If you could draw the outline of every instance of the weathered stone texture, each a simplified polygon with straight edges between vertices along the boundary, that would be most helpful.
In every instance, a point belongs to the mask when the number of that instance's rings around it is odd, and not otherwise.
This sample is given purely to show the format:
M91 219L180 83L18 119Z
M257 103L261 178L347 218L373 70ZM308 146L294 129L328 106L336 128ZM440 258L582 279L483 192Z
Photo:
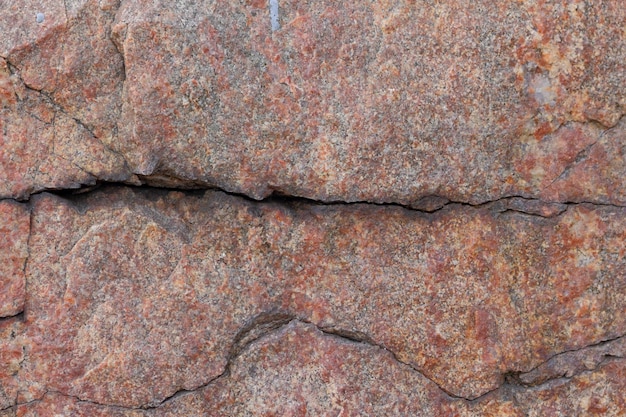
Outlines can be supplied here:
M154 415L161 416L192 415L212 415L210 410L218 410L228 415L250 415L261 409L268 415L296 416L301 415L416 415L437 415L440 404L450 402L449 397L434 384L407 366L398 363L390 353L380 348L344 340L324 334L312 326L293 321L282 329L254 344L233 362L229 374L199 392L180 396L159 409Z
M419 200L432 195L456 201L479 203L514 195L562 202L575 200L626 205L625 169L626 39L623 28L626 12L620 0L599 2L526 1L420 2L409 1L355 2L280 0L278 30L272 31L266 2L162 1L102 1L48 2L43 6L22 0L10 4L0 18L0 88L4 149L0 164L9 177L0 184L0 196L24 197L36 189L74 187L100 180L186 187L214 186L260 199L274 192L327 201L395 202L419 207ZM37 11L46 14L43 23L34 21Z
M312 206L300 203L258 203L216 192L196 194L142 192L120 187L75 198L75 204L46 194L35 199L30 247L25 361L21 373L21 401L32 401L51 389L97 403L134 407L157 404L181 389L192 390L223 374L229 358L252 329L296 316L329 332L364 339L385 347L452 395L475 398L502 385L506 373L528 371L562 351L577 349L626 334L624 270L626 209L576 204L552 219L485 207L449 206L433 214L422 214L401 208L364 205Z
M0 413L11 408L17 403L18 381L17 375L20 369L23 358L23 342L20 338L23 329L21 320L18 318L10 318L6 319L0 319Z
M23 311L25 294L24 281L24 270L28 255L28 241L30 225L29 213L26 207L10 201L0 201L0 317L15 316Z
M74 188L100 180L115 181L130 179L123 157L108 149L105 143L117 132L116 123L121 105L120 98L124 76L122 60L110 39L110 24L113 17L104 2L74 3L72 8L64 8L64 1L40 2L3 2L0 18L0 95L2 106L0 110L0 170L2 177L0 196L26 198L32 192L47 188ZM39 25L34 18L38 12L44 12L45 20Z
M61 416L84 417L143 417L147 414L139 410L132 410L111 406L104 406L83 401L56 393L48 393L40 400L31 402L27 404L17 407L17 411L16 415L20 417L56 417Z
M229 372L196 391L181 393L154 409L142 410L100 405L53 393L45 395L42 400L18 407L18 416L54 416L59 415L90 416L164 417L185 415L204 416L280 415L285 416L317 415L374 416L386 415L403 416L499 416L594 415L613 416L623 415L626 364L624 360L610 359L599 366L567 379L562 378L531 389L515 385L507 385L473 402L448 396L433 383L406 365L399 363L390 353L381 348L323 333L313 326L296 320L252 342L230 363Z
M233 363L230 374L198 392L179 396L156 411L155 416L200 415L253 415L261 409L269 415L379 416L383 415L406 416L501 416L592 415L624 415L625 360L611 360L597 370L532 389L527 389L515 386L506 386L474 402L452 398L441 391L430 381L394 360L390 353L379 348L326 336L308 326L297 323L289 326L255 344Z
M0 0L0 416L349 415L497 416L626 415L626 71L626 9L622 0L414 1L271 0L278 8L270 19L270 1L160 0Z
M624 395L626 388L626 362L622 359L608 360L597 372L587 372L574 378L570 382L564 381L557 381L548 385L545 389L522 391L516 393L515 398L526 408L528 417L538 417L552 414L559 415L622 416L626 414L626 401Z

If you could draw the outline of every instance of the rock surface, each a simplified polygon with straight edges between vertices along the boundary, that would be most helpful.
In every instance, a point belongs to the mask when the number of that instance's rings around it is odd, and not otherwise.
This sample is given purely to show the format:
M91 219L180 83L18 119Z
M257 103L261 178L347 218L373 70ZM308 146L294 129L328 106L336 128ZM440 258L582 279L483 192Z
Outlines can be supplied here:
M10 176L0 184L0 196L24 198L36 190L75 187L100 181L120 181L189 188L211 186L261 199L274 192L326 201L394 202L419 207L422 199L430 196L477 204L507 196L521 196L546 200L626 204L625 180L626 38L623 29L626 13L621 0L608 0L601 3L548 1L447 1L434 4L410 1L354 2L280 0L277 30L273 30L266 1L227 2L206 1L49 1L42 5L24 0L11 2L0 16L0 87L3 139L0 167ZM35 17L38 12L46 17L39 24Z
M219 1L0 0L0 417L35 416L319 415L516 416L575 415L626 416L626 46L626 10L620 0L597 2L548 0L423 2L395 0L357 2L274 0Z
M0 318L15 316L23 311L25 296L25 279L24 272L28 255L28 241L30 229L30 215L25 206L9 201L0 201Z
M46 194L33 199L24 344L25 358L20 368L18 403L40 400L47 392L58 392L89 402L127 407L155 407L180 390L191 391L225 374L229 361L253 340L293 319L302 320L330 333L389 349L403 366L437 389L438 395L474 399L500 387L508 374L542 372L533 369L560 353L621 337L626 332L624 272L626 268L626 208L574 204L550 219L489 205L480 207L450 205L430 215L393 206L351 205L316 205L295 201L256 202L218 192L188 193L121 188L106 188L69 200ZM547 377L522 378L525 384L556 378L547 371Z
M586 371L571 378L558 380L531 389L515 385L507 385L474 402L448 396L433 383L409 367L398 362L391 353L381 348L323 333L313 326L296 320L251 343L230 363L229 373L192 392L183 392L156 408L142 410L100 405L54 393L45 395L44 399L17 408L20 416L54 416L59 415L90 416L163 417L186 415L203 416L236 415L274 415L290 416L313 415L378 416L382 415L413 416L503 416L587 415L620 416L626 406L622 393L626 386L626 359L610 359L596 369Z

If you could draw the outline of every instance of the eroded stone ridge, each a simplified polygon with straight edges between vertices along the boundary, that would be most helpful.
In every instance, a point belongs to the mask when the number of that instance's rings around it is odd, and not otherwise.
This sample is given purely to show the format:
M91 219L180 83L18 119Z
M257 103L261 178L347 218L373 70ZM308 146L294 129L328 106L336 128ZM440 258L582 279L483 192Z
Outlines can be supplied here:
M412 205L429 196L476 204L514 195L547 200L626 204L625 177L626 37L623 30L626 12L621 0L593 3L581 1L446 1L434 3L409 1L357 2L279 0L274 24L266 1L225 2L211 1L49 1L42 4L22 0L10 2L0 15L0 122L3 145L0 155L0 195L23 198L40 189L76 187L101 180L181 187L215 187L261 199L274 192L318 200L390 202Z
M626 334L624 270L626 208L574 205L551 219L487 206L477 208L452 204L430 215L397 207L364 205L316 205L294 202L254 202L219 192L189 193L108 188L68 200L46 194L35 197L27 274L29 292L24 336L25 358L19 375L20 403L40 399L48 392L58 392L96 403L136 407L157 405L179 390L192 390L225 373L228 361L272 323L298 318L323 330L384 347L450 395L473 399L499 387L507 374L526 373L560 352L579 349Z

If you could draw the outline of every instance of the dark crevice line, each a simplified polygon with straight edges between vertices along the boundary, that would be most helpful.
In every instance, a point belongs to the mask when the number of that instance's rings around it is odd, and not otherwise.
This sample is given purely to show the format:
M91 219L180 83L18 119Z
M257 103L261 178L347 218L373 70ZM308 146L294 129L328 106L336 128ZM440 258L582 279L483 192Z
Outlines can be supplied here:
M557 353L546 359L541 363L527 371L521 372L516 372L515 381L520 385L527 387L540 386L546 383L550 382L551 378L538 384L525 383L519 379L519 376L533 372L539 369L539 368L560 357L569 354L589 350L614 343L623 338L626 338L626 333L612 338L599 341L579 348L566 350ZM604 354L605 357L610 356L621 358L621 357L608 354ZM575 373L572 377L576 375Z
M625 359L624 357L611 355L604 355L602 359L592 369L585 369L570 376L564 375L548 379L539 384L534 385L530 385L515 381L511 383L505 384L516 388L518 392L527 390L530 391L539 391L545 388L549 388L560 383L567 383L579 376L596 372L609 363L615 361L621 361Z
M535 386L528 386L517 380L515 373L509 372L503 375L503 383L475 398L471 398L455 395L441 386L413 365L399 359L396 353L381 344L377 343L364 333L345 330L338 328L321 327L304 318L281 312L271 312L258 315L257 317L267 316L276 318L275 326L270 326L264 331L247 341L243 346L236 348L237 342L233 343L224 371L219 375L208 382L191 390L180 390L155 405L140 407L140 409L153 409L158 408L170 401L181 396L193 393L207 387L219 379L229 377L231 367L235 360L255 342L281 330L292 322L298 322L315 327L319 331L327 336L337 338L350 343L361 344L376 348L389 353L398 364L409 368L433 384L445 395L450 399L464 401L470 403L477 403L496 391L509 387L515 387L523 389L539 388L561 378L553 378ZM574 350L561 352L554 355L534 368L538 368L555 357L567 353L583 350L612 342L626 336L626 335L603 341ZM606 357L592 369L588 369L583 372L593 372L600 368L612 355L605 355ZM252 332L253 328L247 329L245 325L236 338L240 338L241 333ZM578 374L565 378L569 381Z
M243 346L236 348L237 340L233 344L224 371L219 375L208 382L192 390L182 390L178 391L155 406L141 407L141 409L151 409L158 408L175 398L192 393L198 390L205 388L219 379L229 376L231 367L235 360L255 342L281 330L292 322L299 322L314 327L326 336L337 338L346 342L362 344L379 349L390 354L396 363L409 368L433 384L445 395L452 400L459 400L471 403L478 403L491 394L497 391L511 386L526 389L540 387L560 378L549 379L538 385L531 387L517 381L516 373L508 372L503 375L503 383L475 398L470 398L456 395L441 386L413 365L399 359L396 353L385 346L376 342L366 334L356 331L349 331L333 327L321 327L307 319L286 313L274 311L258 315L250 321L258 322L259 318L268 317L273 317L276 325L267 327L264 331L247 341ZM623 336L600 342L574 350L562 352L557 354L538 365L535 369L546 363L554 357L565 353L578 351L609 343L619 339ZM252 332L255 326L247 325L240 331L235 339L241 338L241 334ZM593 372L601 367L607 359L605 358L592 369L587 370L584 372ZM571 380L576 374L566 379Z
M24 310L23 310L16 313L0 317L0 322L5 321L18 320L23 321L24 319Z
M417 213L432 214L456 207L468 207L478 209L488 209L498 214L516 213L545 219L558 217L573 207L584 205L601 208L624 209L626 205L597 202L588 200L555 202L519 195L506 195L494 200L490 200L478 203L471 203L464 201L447 200L448 202L433 210L426 210L414 207L410 205L394 202L328 200L317 200L306 197L274 193L262 199L256 199L245 194L225 190L219 187L203 184L196 182L187 187L182 186L178 187L158 186L144 184L140 185L121 182L113 182L96 180L86 184L81 184L74 188L49 188L31 192L23 199L7 197L0 199L20 202L29 201L31 197L45 193L56 195L71 201L76 195L85 194L101 188L130 188L144 190L156 190L164 192L174 191L192 194L204 193L213 191L240 198L253 203L276 203L282 205L339 206L356 206L365 205L381 207L394 207ZM536 210L507 206L512 200L517 200L527 204L536 204L548 207L554 207L555 214L543 215ZM430 196L444 199L446 197ZM499 207L498 204L505 204Z
M408 367L414 372L418 374L425 379L436 386L441 392L449 398L454 400L473 401L473 399L455 395L441 386L422 371L410 363L401 360L395 352L383 345L374 341L368 336L359 332L347 331L336 328L331 329L327 328L322 328L309 321L300 319L300 321L314 326L321 332L329 336L335 337L350 342L363 344L380 349L381 350L390 354L394 361L401 365Z

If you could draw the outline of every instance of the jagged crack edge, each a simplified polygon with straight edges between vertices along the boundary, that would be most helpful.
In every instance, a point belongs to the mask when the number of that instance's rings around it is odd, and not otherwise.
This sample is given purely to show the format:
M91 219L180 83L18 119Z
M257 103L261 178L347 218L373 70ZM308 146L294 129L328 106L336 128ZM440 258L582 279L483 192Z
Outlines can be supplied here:
M474 403L480 402L486 397L497 391L511 387L524 390L531 389L535 390L559 382L566 382L580 374L595 372L610 360L623 359L609 354L592 369L588 369L568 377L558 377L547 380L537 385L527 385L517 381L510 372L503 375L503 382L496 387L474 398L469 398L456 395L443 388L420 370L411 364L400 360L396 354L385 346L374 341L364 333L359 332L347 331L337 327L321 327L307 319L283 312L277 311L262 313L249 321L238 333L233 342L223 371L208 381L191 389L179 389L171 395L158 402L135 407L114 404L100 403L54 390L47 390L41 398L18 404L20 406L43 400L48 393L52 393L74 399L78 402L115 409L147 411L160 408L181 397L195 393L210 386L219 380L230 376L232 367L237 358L252 346L252 344L280 331L293 322L299 322L313 327L328 337L333 337L349 343L361 344L376 348L388 353L400 365L407 367L431 383L450 399ZM576 349L560 352L552 356L535 367L533 370L543 365L559 355L591 348L616 341L626 335L622 335L614 338L605 340ZM259 318L270 317L268 321L260 320L261 324L271 324L257 335L246 340L246 335L256 330L259 323ZM238 343L245 339L245 343L238 347Z
M45 193L56 194L70 201L75 194L85 194L102 187L127 187L137 189L148 189L183 192L213 191L240 198L253 203L277 203L281 205L290 205L299 204L313 206L353 206L365 205L381 207L394 207L426 215L433 214L456 207L467 207L479 209L484 208L499 214L513 213L546 219L559 217L573 207L584 205L601 208L625 209L626 205L588 201L587 200L555 202L517 195L508 195L492 200L476 203L471 203L463 201L449 201L435 210L423 210L404 204L392 202L354 201L347 201L335 200L331 201L317 200L299 196L283 195L277 195L273 194L261 200L255 199L245 194L232 192L216 187L210 186L202 187L198 186L187 188L158 187L147 185L138 185L121 182L112 182L95 180L95 183L84 184L76 188L51 188L43 189L33 192L23 199L8 197L0 198L0 201L6 200L19 202L28 201L33 196ZM564 207L558 210L554 214L545 216L539 213L512 207L497 207L497 203L505 203L513 199L522 199L529 203L538 203L548 205L559 205Z
M525 387L540 387L556 379L570 379L588 370L575 373L567 377L563 376L556 378L549 378L540 383L526 383L517 378L522 375L531 373L539 368L560 357L571 353L584 351L585 350L589 350L617 342L621 339L626 338L626 333L612 338L601 340L595 343L578 348L565 350L557 353L553 355L534 367L526 371L517 373L517 375L512 378L515 385L519 385ZM604 358L611 357L622 358L622 357L609 354L602 354ZM604 359L592 369L589 371L592 371L601 365Z

